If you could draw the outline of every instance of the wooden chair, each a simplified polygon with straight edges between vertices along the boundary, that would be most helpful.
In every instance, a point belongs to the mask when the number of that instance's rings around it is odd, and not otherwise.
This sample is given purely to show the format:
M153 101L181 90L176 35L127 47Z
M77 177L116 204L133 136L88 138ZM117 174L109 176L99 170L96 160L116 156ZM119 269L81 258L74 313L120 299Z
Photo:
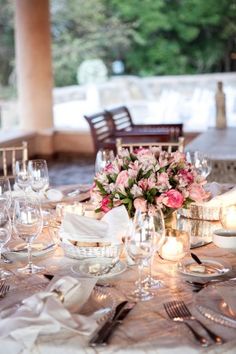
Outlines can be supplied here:
M137 143L126 143L122 141L122 138L118 138L116 141L116 148L119 155L119 151L123 148L129 149L130 152L132 152L136 149L142 147L159 147L162 149L160 150L165 150L169 152L177 151L183 152L184 150L184 138L180 136L177 142L156 142L148 143L150 142L144 143L143 142Z
M15 175L15 164L16 160L21 160L26 161L28 158L28 143L25 141L23 141L21 146L13 147L4 147L0 148L0 155L2 167L2 175L6 177L13 178Z
M126 137L135 138L137 142L141 136L143 142L151 140L153 141L162 142L179 141L177 139L183 135L183 123L177 124L134 124L130 112L126 106L120 106L113 109L106 110L113 130L113 134L117 137Z
M108 149L115 150L116 146L116 142L115 138L108 114L104 111L91 115L84 115L84 116L88 123L89 124L93 140L93 141L95 152L99 150L100 149Z

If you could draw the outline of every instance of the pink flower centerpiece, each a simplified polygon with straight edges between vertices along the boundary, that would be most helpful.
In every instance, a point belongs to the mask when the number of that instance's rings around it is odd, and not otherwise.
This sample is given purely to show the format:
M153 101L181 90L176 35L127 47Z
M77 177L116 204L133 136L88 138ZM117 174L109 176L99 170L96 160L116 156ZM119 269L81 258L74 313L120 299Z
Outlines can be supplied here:
M106 212L113 208L123 204L132 218L136 209L145 209L147 204L162 208L164 215L170 214L171 212L180 208L187 208L193 202L200 202L206 199L208 195L204 190L203 185L207 182L204 178L198 175L193 165L187 162L185 154L178 151L171 153L161 150L157 147L150 148L140 148L131 153L126 149L121 150L118 156L100 172L95 176L92 194L99 206L97 212Z

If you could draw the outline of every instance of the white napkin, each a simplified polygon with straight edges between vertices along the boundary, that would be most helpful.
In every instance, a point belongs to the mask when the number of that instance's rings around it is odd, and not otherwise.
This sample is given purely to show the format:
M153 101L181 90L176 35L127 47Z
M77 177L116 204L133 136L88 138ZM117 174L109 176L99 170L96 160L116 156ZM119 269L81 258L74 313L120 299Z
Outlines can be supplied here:
M122 237L125 235L126 231L129 226L129 217L126 209L123 205L118 207L114 208L105 214L101 220L97 220L91 218L70 213L66 213L62 222L60 231L60 235L64 240L67 239L82 242L97 242L112 241L116 241L120 242Z
M14 312L8 315L6 313L9 309L1 312L0 327L0 338L10 343L10 347L14 346L12 342L17 342L20 347L29 350L34 344L38 336L42 334L48 335L59 332L63 328L82 335L89 335L94 332L97 327L96 319L92 316L89 317L69 312L71 310L78 311L87 300L91 293L96 281L95 279L90 279L77 280L69 276L66 276L49 285L47 291L38 293L24 300L21 306L17 308ZM62 303L57 295L51 291L54 289L60 290L64 295L64 302ZM4 348L6 353L8 348Z
M232 187L232 185L226 185L222 184L222 185L215 182L212 182L208 187L208 191L210 191L212 196L212 198L208 201L204 203L205 206L212 207L216 207L227 206L235 203L236 199L236 187Z
M235 282L232 282L232 285L226 284L222 284L217 286L217 291L220 295L222 298L234 313L236 314L236 291Z
M25 196L25 193L27 193L27 196L34 197L36 196L40 198L42 202L43 201L50 201L55 202L60 201L63 199L64 195L60 190L52 188L47 190L47 191L44 190L38 193L34 192L31 188L32 187L27 187L26 191L24 191L21 189L15 184L13 188L14 189L11 193L13 198L14 197L20 197Z

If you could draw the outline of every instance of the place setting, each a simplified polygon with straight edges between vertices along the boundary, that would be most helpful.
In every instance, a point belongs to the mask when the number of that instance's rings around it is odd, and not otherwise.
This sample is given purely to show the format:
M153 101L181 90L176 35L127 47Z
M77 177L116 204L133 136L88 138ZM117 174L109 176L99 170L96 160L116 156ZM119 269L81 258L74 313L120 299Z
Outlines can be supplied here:
M185 154L162 152L157 149L140 149L131 153L124 150L96 172L93 187L89 189L87 200L70 200L71 197L82 195L83 188L68 187L66 194L73 193L68 200L55 199L55 207L46 215L47 208L39 195L45 190L50 192L48 176L41 184L45 170L40 167L35 174L34 191L27 180L31 164L27 164L26 177L21 176L23 182L17 182L22 189L20 195L14 195L8 187L0 199L5 207L0 217L1 224L2 254L10 262L3 265L0 286L1 309L0 336L8 339L14 348L31 348L41 339L51 335L58 336L61 332L78 336L79 348L112 346L113 339L127 327L140 309L150 312L155 305L162 308L165 320L187 324L190 336L187 340L195 347L207 347L211 345L224 345L231 334L220 333L219 327L235 329L235 303L230 300L235 281L234 268L229 259L214 256L211 251L212 247L218 247L213 236L223 232L223 237L231 237L234 225L230 224L232 209L228 202L218 210L219 220L197 220L215 223L216 231L211 231L202 223L193 233L195 219L189 216L177 215L177 211L185 206L191 196L204 206L204 200L210 196L202 185L205 180L186 159ZM173 182L171 169L179 169L178 178ZM193 240L206 227L203 240ZM164 174L160 186L155 173ZM191 302L184 302L186 294L191 295ZM163 160L168 167L159 168ZM224 192L229 193L231 201L233 189ZM31 339L26 336L30 327ZM179 296L184 290L184 297ZM175 287L170 286L175 281Z

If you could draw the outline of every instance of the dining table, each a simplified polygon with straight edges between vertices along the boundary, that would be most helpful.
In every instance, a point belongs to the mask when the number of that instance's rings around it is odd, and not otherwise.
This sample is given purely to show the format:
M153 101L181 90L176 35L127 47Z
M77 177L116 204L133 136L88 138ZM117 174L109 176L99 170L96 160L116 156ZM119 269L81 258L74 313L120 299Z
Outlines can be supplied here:
M173 354L178 353L235 353L236 345L236 313L233 326L209 318L199 311L199 304L204 305L204 299L211 295L217 285L211 284L198 292L187 280L203 281L207 279L180 272L179 261L171 261L163 259L156 253L152 268L153 276L161 281L162 287L152 290L154 296L150 300L137 302L123 321L115 329L106 345L90 346L89 341L91 336L82 335L64 328L55 333L39 335L30 348L24 348L8 338L3 338L0 331L0 344L4 353L58 353L139 353ZM33 257L34 263L44 267L44 271L38 274L20 275L16 270L26 262L26 258L20 257L11 257L12 263L5 263L1 262L1 266L10 271L12 275L6 280L10 287L9 291L0 301L0 311L36 293L42 292L51 281L44 274L49 274L59 278L69 275L79 280L85 276L73 271L74 267L84 260L68 257L61 246L58 235L52 227L50 221L45 226L40 237L50 244L52 242L56 244L53 248L46 252ZM124 248L121 255L121 261L124 266L121 272L98 279L95 286L100 288L119 302L128 299L134 289L137 278L137 266L129 262ZM204 348L196 340L188 328L182 323L172 321L167 315L164 304L170 301L179 299L184 301L197 319L223 339L223 344L217 344L211 339L200 325L196 323L192 324L200 334L206 336L209 340L209 346ZM228 272L216 278L225 281L236 276L236 250L220 248L211 242L213 230L208 229L208 242L202 244L192 250L200 259L208 259L225 262L228 267ZM89 196L88 192L81 192L68 199L67 203L86 200ZM190 250L183 261L191 259ZM49 203L53 212L57 203ZM231 280L230 284L235 287L236 281ZM190 220L186 221L191 224L197 221ZM29 325L29 337L31 334L31 330ZM145 267L145 273L149 268Z

